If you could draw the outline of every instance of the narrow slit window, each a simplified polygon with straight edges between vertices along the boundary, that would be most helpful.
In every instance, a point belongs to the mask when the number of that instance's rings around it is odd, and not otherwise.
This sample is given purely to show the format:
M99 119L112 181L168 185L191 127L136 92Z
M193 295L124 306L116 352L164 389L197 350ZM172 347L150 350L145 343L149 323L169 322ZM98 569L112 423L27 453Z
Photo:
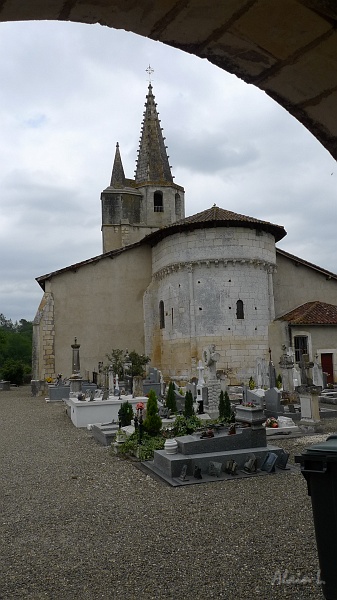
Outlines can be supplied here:
M244 319L244 307L243 302L242 300L238 300L236 304L236 315L237 319Z
M180 217L181 215L181 208L182 204L181 201L181 197L179 193L176 193L175 196L175 213L176 217Z
M165 322L164 307L164 303L165 302L161 301L159 303L159 313L160 329L164 329L165 327Z

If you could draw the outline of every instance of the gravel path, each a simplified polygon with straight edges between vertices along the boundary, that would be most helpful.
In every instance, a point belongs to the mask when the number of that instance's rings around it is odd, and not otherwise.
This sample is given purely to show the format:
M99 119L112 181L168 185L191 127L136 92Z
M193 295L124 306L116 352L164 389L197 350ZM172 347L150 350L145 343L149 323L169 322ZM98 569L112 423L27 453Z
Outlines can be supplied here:
M108 449L97 444L87 430L76 429L66 415L62 403L46 404L42 397L32 398L28 386L0 393L0 480L1 516L0 599L64 600L193 599L283 600L288 599L316 600L324 598L317 582L318 563L310 500L303 477L299 472L287 474L178 488L171 488L141 472L134 465L111 454ZM277 440L286 450L298 453L317 438ZM325 421L325 431L337 431L337 422Z

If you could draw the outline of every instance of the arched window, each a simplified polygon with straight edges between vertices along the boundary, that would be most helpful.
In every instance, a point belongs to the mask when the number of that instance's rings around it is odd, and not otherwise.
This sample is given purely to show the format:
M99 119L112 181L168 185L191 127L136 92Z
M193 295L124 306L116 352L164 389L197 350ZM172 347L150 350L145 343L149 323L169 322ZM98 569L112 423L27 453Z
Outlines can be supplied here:
M242 300L238 300L236 304L236 315L237 319L244 319L244 307L243 302Z
M157 191L155 192L154 193L154 212L164 212L163 201L163 194L161 191Z
M160 329L164 329L165 327L165 322L164 307L164 303L165 302L161 301L159 303L159 313Z

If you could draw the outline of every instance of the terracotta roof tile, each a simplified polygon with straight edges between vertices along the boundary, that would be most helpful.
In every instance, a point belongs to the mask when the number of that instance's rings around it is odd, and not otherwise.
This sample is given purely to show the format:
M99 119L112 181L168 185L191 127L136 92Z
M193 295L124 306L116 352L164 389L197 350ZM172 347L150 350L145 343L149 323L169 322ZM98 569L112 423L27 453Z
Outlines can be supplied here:
M165 237L178 231L201 228L205 226L210 226L211 223L213 227L229 226L242 226L267 231L273 235L276 241L281 240L286 234L285 229L281 226L272 223L236 213L228 210L223 209L213 204L212 207L201 212L175 222L160 229L148 235L145 239L152 242L156 243Z
M285 320L294 325L337 325L337 306L317 301L315 301L306 303L278 318L281 320Z

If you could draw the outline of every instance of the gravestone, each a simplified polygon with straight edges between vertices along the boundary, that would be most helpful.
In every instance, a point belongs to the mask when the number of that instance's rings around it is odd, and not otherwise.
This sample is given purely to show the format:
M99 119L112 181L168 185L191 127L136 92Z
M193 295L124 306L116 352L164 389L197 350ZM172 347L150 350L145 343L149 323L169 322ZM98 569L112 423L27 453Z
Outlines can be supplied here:
M192 393L193 401L196 399L197 395L197 384L193 382L190 382L186 384L186 392L189 391Z
M217 378L216 373L216 365L220 358L220 354L215 351L215 345L211 344L204 353L206 364L208 368L209 374L207 385L207 397L208 395L206 409L212 418L218 416L218 412L219 398L221 390L221 386L220 382Z
M264 390L261 389L257 390L251 390L247 388L245 391L245 402L251 402L258 406L262 408L264 408L264 398L265 394Z
M290 454L283 450L280 450L282 451L278 453L278 457L276 462L276 466L281 469L285 470L287 468L287 464Z
M108 369L108 382L109 394L113 394L114 392L114 374L112 365L110 365Z
M276 372L275 367L271 359L269 362L268 368L269 378L269 383L268 388L271 388L276 387Z
M270 417L274 416L276 419L279 414L284 414L284 407L281 403L281 392L275 387L268 390L266 390L264 400L265 398L265 411L266 417Z
M301 378L301 373L299 369L298 370L296 366L294 366L293 371L293 379L294 387L295 389L302 385Z
M143 395L147 395L152 389L158 398L161 397L162 384L161 381L161 374L159 370L152 366L149 370L149 377L143 380Z
M319 401L319 396L317 392L312 393L302 394L301 393L300 398L301 414L300 427L306 431L315 432L320 430L320 424Z
M257 460L255 455L253 453L244 464L244 471L248 473L256 473L257 469Z
M133 379L133 396L135 397L139 397L144 395L143 386L143 378L140 376L134 376Z
M210 461L209 465L208 474L215 477L219 477L221 475L222 469L222 463L220 462Z
M322 367L316 362L314 362L312 369L312 373L313 385L322 389L323 389L323 378Z
M269 452L261 466L261 470L264 471L269 472L267 473L275 472L275 466L278 458L277 454L273 452Z
M301 378L302 384L302 385L306 385L308 386L313 385L312 376L312 369L314 365L314 363L309 361L309 355L307 354L303 354L300 359Z
M294 390L293 374L294 360L292 349L289 349L287 352L285 346L283 346L283 353L280 360L279 364L281 372L282 378L282 386L284 392L293 392Z
M257 388L265 388L269 387L269 378L268 367L265 358L259 356L256 360L256 380Z

